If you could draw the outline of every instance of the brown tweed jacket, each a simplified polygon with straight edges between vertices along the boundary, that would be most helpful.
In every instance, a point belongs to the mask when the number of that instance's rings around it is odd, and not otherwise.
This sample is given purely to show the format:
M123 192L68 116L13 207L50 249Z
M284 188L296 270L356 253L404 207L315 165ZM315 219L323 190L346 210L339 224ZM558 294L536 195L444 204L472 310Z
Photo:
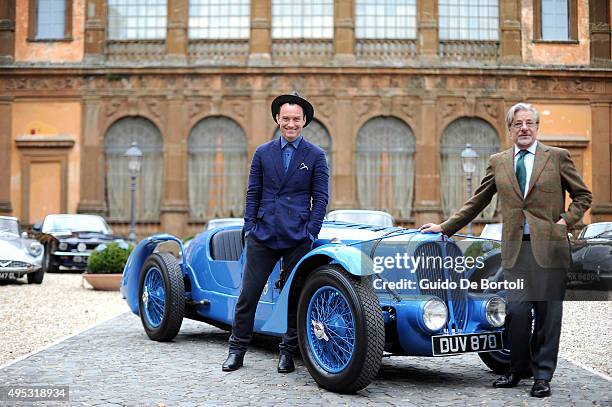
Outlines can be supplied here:
M542 268L567 268L570 263L570 253L566 226L555 224L562 217L570 227L578 222L589 208L592 200L592 195L578 173L567 150L545 145L538 141L533 168L526 197L522 198L514 169L514 147L491 156L486 173L473 197L467 201L461 209L441 225L445 234L451 236L477 216L491 201L495 193L498 194L500 210L503 218L502 239L502 268L512 268L518 256L522 239L524 222L526 218L530 228L532 252L536 261ZM569 208L565 209L565 194L567 190L572 200Z

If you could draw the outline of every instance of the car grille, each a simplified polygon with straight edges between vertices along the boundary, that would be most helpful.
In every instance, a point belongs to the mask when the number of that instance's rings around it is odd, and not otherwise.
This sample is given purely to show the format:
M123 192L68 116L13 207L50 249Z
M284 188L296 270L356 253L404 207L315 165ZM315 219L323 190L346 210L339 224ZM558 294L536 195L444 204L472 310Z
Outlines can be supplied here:
M30 265L28 263L20 261L6 261L0 260L0 269L5 268L26 268Z
M467 322L467 315L468 305L467 296L468 294L467 289L448 289L436 288L434 289L420 289L421 294L436 296L445 301L449 310L449 329L464 329ZM464 275L448 268L440 267L439 262L434 262L430 261L429 264L422 264L416 269L416 274L419 281L426 279L432 282L441 281L454 281L460 288L460 279ZM419 246L414 253L415 257L427 257L444 259L448 257L456 258L462 255L461 251L453 242L428 242Z

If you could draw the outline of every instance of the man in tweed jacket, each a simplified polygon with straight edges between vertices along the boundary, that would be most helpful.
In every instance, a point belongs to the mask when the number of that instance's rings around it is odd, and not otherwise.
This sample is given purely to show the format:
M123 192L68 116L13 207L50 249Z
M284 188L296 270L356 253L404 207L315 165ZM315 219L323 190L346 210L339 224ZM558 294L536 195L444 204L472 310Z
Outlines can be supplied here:
M510 149L491 156L486 173L475 193L460 210L440 225L429 223L420 227L423 232L439 232L451 236L475 218L490 202L497 192L503 221L502 242L502 265L505 279L511 281L524 279L525 291L509 293L506 322L511 352L510 371L493 383L494 387L515 387L521 379L533 376L535 380L531 392L533 397L546 397L551 395L550 384L557 362L566 274L570 263L570 252L566 228L577 223L591 204L592 196L577 171L567 150L544 145L536 140L539 123L539 112L529 104L519 103L509 109L506 120L510 136L514 144ZM566 192L570 194L571 204L565 209ZM532 334L532 309L535 315L535 328Z

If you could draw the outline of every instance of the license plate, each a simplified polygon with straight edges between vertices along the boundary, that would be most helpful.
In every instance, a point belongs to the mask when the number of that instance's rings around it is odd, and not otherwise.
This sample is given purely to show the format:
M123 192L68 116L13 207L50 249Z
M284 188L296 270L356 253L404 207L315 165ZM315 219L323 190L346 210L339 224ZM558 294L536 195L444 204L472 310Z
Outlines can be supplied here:
M434 356L438 356L458 354L474 352L489 352L503 349L502 332L493 332L491 333L469 334L462 334L439 336L432 337L432 348Z

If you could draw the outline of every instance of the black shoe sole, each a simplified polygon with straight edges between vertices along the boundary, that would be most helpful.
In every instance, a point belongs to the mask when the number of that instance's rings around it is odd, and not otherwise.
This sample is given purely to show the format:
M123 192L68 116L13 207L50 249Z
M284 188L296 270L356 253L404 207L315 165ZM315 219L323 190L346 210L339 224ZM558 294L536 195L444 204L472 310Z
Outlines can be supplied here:
M277 372L280 373L290 373L296 370L294 369L296 368L291 368L293 369L277 369Z
M240 366L234 367L228 367L222 366L222 371L227 372L234 371L239 369L243 366L241 364Z

